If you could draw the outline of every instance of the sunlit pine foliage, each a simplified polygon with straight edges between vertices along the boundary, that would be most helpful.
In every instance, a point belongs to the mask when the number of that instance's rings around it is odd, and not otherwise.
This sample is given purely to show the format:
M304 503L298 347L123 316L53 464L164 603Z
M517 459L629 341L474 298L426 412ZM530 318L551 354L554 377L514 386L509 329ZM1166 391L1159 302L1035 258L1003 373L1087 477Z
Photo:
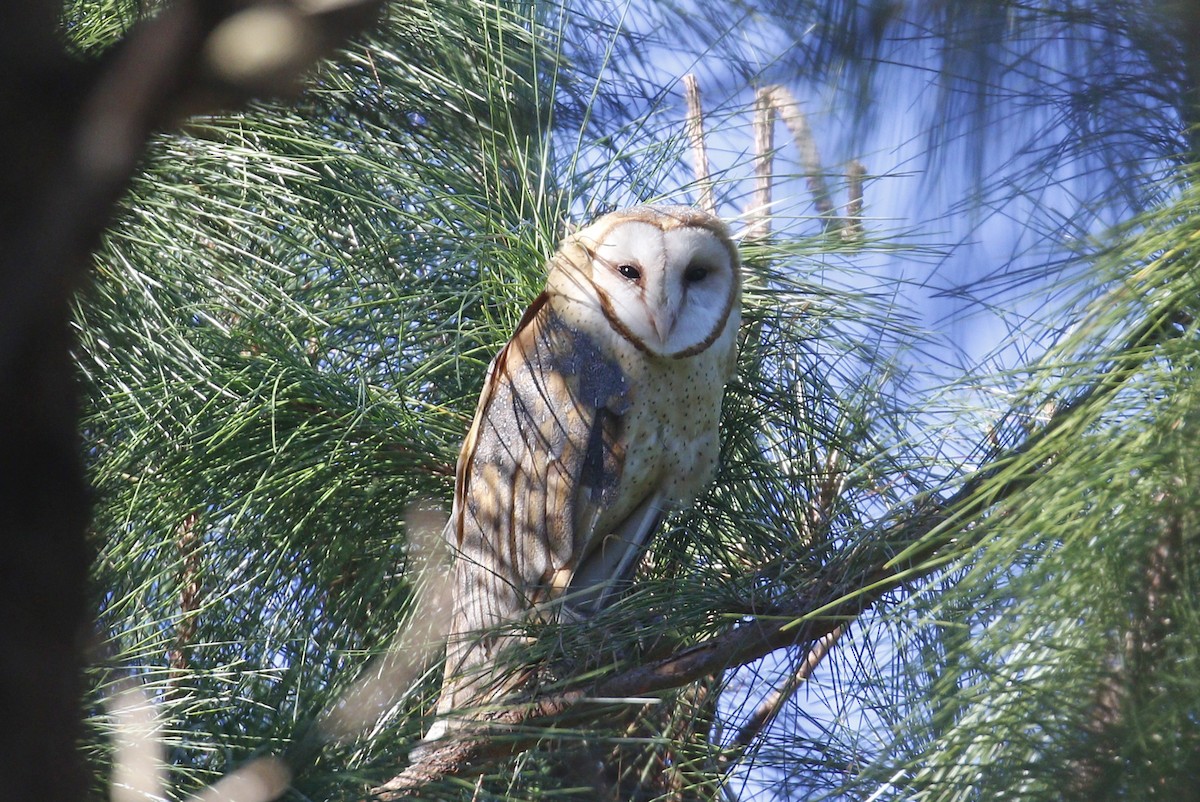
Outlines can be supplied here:
M356 738L312 750L315 723L407 622L415 590L405 513L413 504L448 506L453 465L488 363L541 286L544 260L569 226L632 202L695 200L678 76L665 82L653 63L670 44L682 69L718 60L747 91L718 91L706 113L719 209L739 230L750 200L752 84L810 78L840 85L866 122L885 65L903 60L942 75L943 102L931 127L930 153L971 151L1028 100L1045 116L1006 152L962 161L985 211L1013 198L1042 198L1028 225L1047 262L998 264L988 280L970 286L936 273L930 284L992 306L1045 296L1036 343L1013 341L1022 362L999 375L970 363L948 378L891 287L857 261L933 239L888 240L869 221L863 239L847 239L804 205L781 206L770 238L742 243L748 277L740 370L726 397L721 475L694 509L674 515L646 561L638 591L592 625L545 626L526 656L554 667L548 683L621 670L649 642L684 647L748 622L794 616L796 599L871 600L818 672L744 752L730 745L760 699L806 657L808 642L666 696L621 732L574 719L519 756L425 789L427 799L593 798L562 754L608 757L625 798L1059 799L1185 797L1196 782L1195 470L1196 198L1188 124L1196 119L1184 28L1141 4L730 4L738 26L768 17L795 37L789 59L763 65L735 25L668 4L433 2L396 4L370 35L317 72L299 98L187 123L181 133L157 137L96 260L95 285L78 300L78 364L86 392L84 438L96 499L90 752L103 785L113 722L101 704L115 686L135 677L158 703L173 798L183 798L259 753L294 759L293 799L357 799L401 769L427 723L439 673L435 664ZM71 3L63 31L83 57L105 50L153 3ZM598 664L570 658L598 652L596 632L623 646ZM777 158L777 181L799 169Z

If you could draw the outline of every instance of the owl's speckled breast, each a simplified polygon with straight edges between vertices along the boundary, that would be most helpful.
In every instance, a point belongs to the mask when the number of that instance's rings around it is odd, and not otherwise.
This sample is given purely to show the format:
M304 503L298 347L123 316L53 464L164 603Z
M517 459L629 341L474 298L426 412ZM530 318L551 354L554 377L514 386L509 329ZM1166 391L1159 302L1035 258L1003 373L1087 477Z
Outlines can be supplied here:
M614 350L630 387L629 408L623 418L623 439L626 451L616 502L598 520L597 529L603 532L625 518L640 501L656 491L662 494L664 506L679 507L688 505L711 481L716 471L720 447L718 426L724 385L727 380L728 350L722 347L727 339L732 348L732 332L727 332L713 347L695 356L679 359L650 359L626 343L613 342Z

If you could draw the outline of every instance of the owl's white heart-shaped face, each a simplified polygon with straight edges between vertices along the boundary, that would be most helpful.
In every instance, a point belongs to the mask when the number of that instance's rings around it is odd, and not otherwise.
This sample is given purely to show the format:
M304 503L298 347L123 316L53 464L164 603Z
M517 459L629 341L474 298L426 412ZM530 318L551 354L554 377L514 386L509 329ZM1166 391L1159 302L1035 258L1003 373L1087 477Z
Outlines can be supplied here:
M716 218L686 207L644 207L605 216L575 236L590 261L589 279L599 304L609 322L638 348L656 356L678 358L700 353L713 343L724 331L741 289L736 253L722 224Z

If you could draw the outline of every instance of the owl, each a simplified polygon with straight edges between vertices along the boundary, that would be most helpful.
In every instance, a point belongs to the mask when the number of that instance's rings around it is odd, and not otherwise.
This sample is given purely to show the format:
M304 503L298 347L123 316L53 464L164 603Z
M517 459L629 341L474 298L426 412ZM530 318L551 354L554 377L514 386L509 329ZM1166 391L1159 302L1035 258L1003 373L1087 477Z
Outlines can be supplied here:
M683 206L644 206L611 213L567 238L549 261L546 287L524 314L513 336L491 363L474 419L457 463L455 498L446 534L455 555L452 614L438 719L425 738L431 741L474 714L467 712L516 689L523 680L496 660L535 608L584 616L604 608L628 584L646 544L667 510L689 503L714 475L719 453L718 425L725 384L735 371L737 330L740 322L740 272L737 251L720 219Z

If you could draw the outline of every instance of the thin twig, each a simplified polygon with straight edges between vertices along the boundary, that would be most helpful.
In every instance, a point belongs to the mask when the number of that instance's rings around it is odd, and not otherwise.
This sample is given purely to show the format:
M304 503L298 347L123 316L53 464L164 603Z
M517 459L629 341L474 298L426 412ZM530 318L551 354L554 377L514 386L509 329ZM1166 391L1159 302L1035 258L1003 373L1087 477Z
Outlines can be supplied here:
M770 693L759 705L739 730L729 746L738 753L745 751L750 745L773 721L786 703L809 678L848 629L844 623L819 639L808 652L805 658L780 686Z
M180 682L186 673L189 663L189 651L197 629L197 612L199 608L201 587L199 577L200 558L199 553L200 539L195 530L198 517L198 513L192 512L186 516L177 529L176 544L181 557L180 582L180 616L177 624L174 644L168 654L171 691L172 695L178 692Z
M821 638L811 647L804 660L784 682L764 699L743 725L730 745L736 754L744 752L758 735L768 727L786 703L812 674L844 634L848 626L842 624ZM842 452L832 448L825 458L825 475L816 498L810 503L809 513L812 527L822 526L833 516L833 508L845 487L846 473L841 468Z

